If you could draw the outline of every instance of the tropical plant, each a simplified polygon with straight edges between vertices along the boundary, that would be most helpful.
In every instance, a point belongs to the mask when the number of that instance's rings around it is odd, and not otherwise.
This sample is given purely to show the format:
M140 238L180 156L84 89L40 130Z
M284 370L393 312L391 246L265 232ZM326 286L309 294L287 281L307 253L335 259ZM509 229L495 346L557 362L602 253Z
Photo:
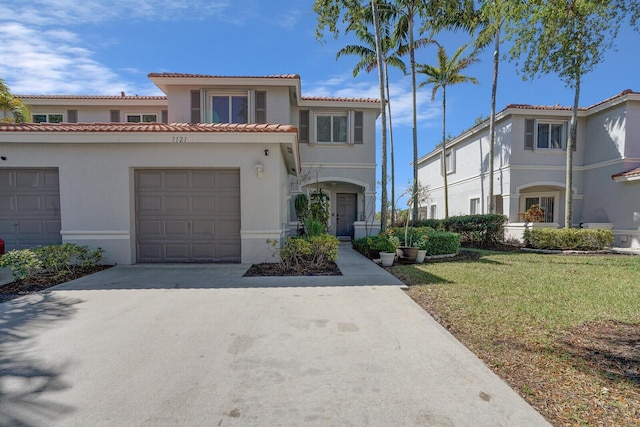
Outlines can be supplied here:
M1 78L0 81L0 110L3 114L0 118L0 122L13 122L17 123L28 122L30 118L30 114L27 107L20 99L13 96L9 88Z
M428 84L433 85L431 99L434 100L438 89L442 88L442 162L444 183L445 207L445 219L449 217L447 172L446 165L446 90L448 86L469 82L477 85L477 79L465 75L460 73L478 60L474 52L465 57L462 56L468 45L461 46L450 58L446 53L445 48L438 43L437 66L427 64L418 66L418 72L427 76L426 80L420 84L420 88ZM413 209L416 213L417 218L417 200L415 200ZM417 191L413 198L417 199Z
M533 0L518 3L518 16L522 17L509 31L514 37L514 43L510 52L512 58L517 59L524 56L524 60L520 67L524 78L531 79L540 74L556 73L566 85L574 90L574 98L566 149L565 218L563 227L571 229L573 220L573 159L581 85L583 76L594 69L604 58L605 53L614 47L614 42L621 25L627 17L631 16L632 25L636 23L640 9L640 3L636 0L546 0Z
M397 51L398 44L396 39L390 33L390 22L388 18L384 18L380 20L381 46L381 54L383 63L389 126L389 143L391 162L391 224L395 223L395 169L394 146L391 103L390 95L389 76L389 65L397 68L406 74L406 65L402 60ZM361 71L372 72L377 66L377 55L375 43L375 35L369 31L366 24L373 21L373 15L370 20L368 17L365 21L357 21L352 24L353 30L360 41L364 43L363 45L349 45L344 47L337 52L336 59L346 55L353 55L359 57L360 59L353 69L353 76L357 77Z

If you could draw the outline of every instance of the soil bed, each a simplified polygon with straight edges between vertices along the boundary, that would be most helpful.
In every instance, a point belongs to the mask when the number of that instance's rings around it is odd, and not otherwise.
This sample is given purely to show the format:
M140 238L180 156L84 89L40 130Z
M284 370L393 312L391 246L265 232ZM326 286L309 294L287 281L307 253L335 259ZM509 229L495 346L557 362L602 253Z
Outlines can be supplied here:
M44 290L50 287L76 279L112 267L108 265L100 265L98 266L83 268L78 268L64 276L57 279L44 275L35 280L27 281L18 280L0 287L0 303L28 294Z
M269 263L255 264L250 267L244 275L244 277L269 276L341 276L342 274L336 263L331 262L322 268L311 268L304 266L300 266L296 268L287 268L283 265L278 263Z

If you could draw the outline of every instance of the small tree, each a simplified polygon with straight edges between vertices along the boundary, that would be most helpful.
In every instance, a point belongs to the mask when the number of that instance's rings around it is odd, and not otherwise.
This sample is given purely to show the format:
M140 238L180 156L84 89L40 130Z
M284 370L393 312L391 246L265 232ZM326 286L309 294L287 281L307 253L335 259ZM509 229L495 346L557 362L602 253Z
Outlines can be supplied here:
M10 90L1 78L0 81L0 111L4 114L0 118L0 122L20 123L29 121L30 115L28 108L21 100L13 96ZM10 115L5 116L6 112Z

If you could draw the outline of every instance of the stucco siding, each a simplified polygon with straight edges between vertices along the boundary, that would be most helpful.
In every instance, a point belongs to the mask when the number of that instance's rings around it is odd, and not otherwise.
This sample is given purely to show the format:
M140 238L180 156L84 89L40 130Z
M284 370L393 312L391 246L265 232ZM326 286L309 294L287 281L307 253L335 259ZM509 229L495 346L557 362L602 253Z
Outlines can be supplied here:
M18 144L4 143L7 160L2 167L54 167L59 169L62 234L63 241L105 247L107 261L128 264L135 262L135 206L133 173L136 168L233 168L240 169L242 262L260 262L272 260L265 237L279 237L283 231L281 203L273 202L283 198L287 188L282 171L287 170L277 144L192 144L182 145L161 143L99 144ZM256 176L255 165L258 161L264 165L264 175L262 179ZM264 156L263 148L267 148L275 155Z

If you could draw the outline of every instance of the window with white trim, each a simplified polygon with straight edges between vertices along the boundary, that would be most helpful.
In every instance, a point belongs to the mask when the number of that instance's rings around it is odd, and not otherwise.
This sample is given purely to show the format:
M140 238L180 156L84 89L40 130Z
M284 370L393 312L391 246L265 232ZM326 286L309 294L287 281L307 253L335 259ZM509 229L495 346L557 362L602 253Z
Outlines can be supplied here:
M473 198L471 199L470 200L470 209L469 211L470 215L477 215L481 213L480 200L480 198Z
M154 123L158 122L157 118L158 116L157 114L149 113L134 113L130 114L125 114L126 122L131 123Z
M64 121L64 117L63 113L39 113L35 114L32 114L32 123L61 123Z
M525 124L525 144L524 148L528 150L566 150L568 135L568 121L550 120L526 119Z
M245 91L241 92L207 92L207 122L212 123L231 123L240 124L249 123L249 113L250 109L248 92Z
M432 204L431 206L430 204L430 218L433 219L437 219L437 206L436 204Z
M550 223L555 222L555 202L556 198L555 195L547 194L542 194L538 195L523 195L523 202L524 204L522 212L526 212L531 206L536 205L543 210L544 214L544 220L541 222Z
M315 130L316 137L315 139L317 143L330 143L345 144L349 143L349 123L347 111L342 113L319 113L315 115Z
M454 150L448 150L444 158L444 166L447 174L450 174L455 172L455 155L453 151ZM441 174L442 172L442 167L443 165L441 163Z

